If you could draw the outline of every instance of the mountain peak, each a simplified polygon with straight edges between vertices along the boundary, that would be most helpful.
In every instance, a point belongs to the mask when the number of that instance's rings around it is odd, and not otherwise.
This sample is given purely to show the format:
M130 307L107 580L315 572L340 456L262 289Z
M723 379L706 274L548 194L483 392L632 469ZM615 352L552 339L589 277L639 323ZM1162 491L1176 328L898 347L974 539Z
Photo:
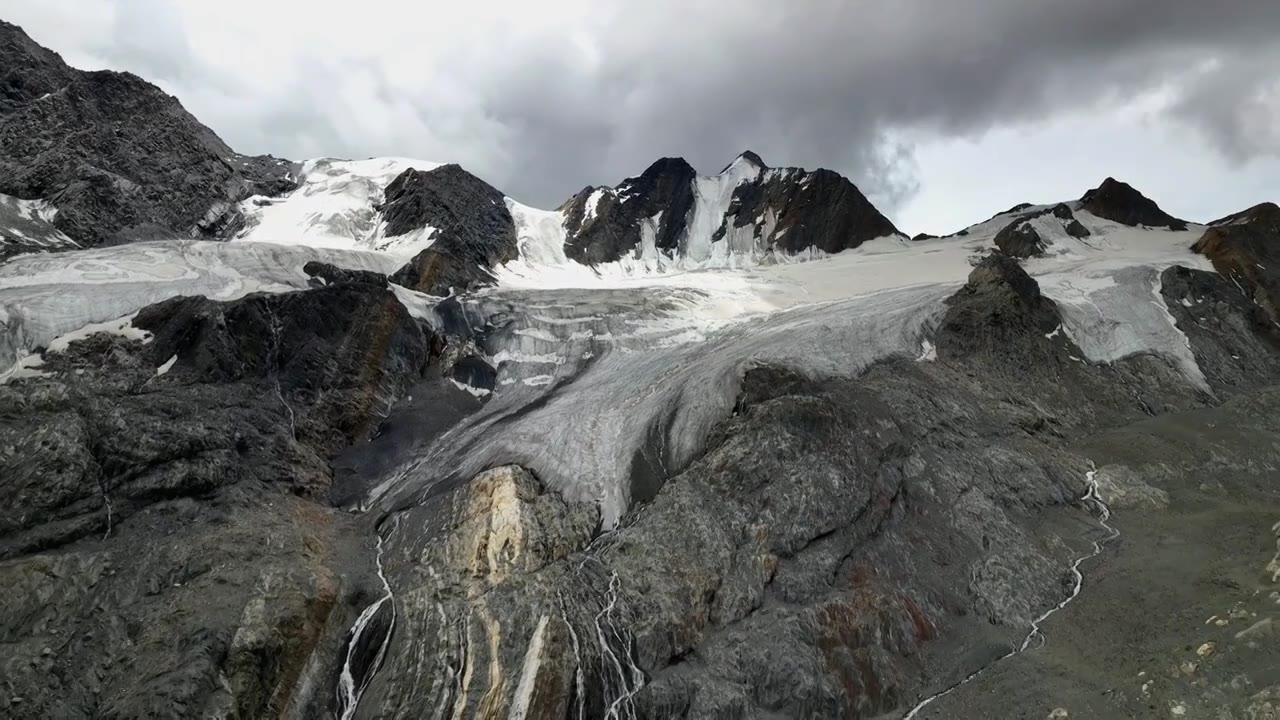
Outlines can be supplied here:
M1099 217L1132 226L1166 227L1175 230L1186 230L1187 223L1166 213L1152 200L1127 183L1108 176L1098 187L1087 192L1081 198L1081 208Z
M652 178L666 176L675 176L680 177L696 175L696 170L682 157L661 157L644 170L640 177L647 178Z
M730 163L721 170L721 174L727 171L735 165L741 162L747 163L760 170L766 170L770 168L764 162L758 154L750 150L746 150L741 153Z

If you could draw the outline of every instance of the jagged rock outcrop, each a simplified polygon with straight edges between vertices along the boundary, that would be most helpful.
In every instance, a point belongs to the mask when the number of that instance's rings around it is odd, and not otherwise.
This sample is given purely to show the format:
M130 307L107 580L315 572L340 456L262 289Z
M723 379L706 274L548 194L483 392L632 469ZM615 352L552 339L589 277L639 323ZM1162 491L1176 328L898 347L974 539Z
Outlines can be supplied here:
M202 125L175 99L133 74L108 71L84 72L66 66L57 54L39 47L16 26L0 22L0 65L4 71L0 118L0 193L28 200L43 199L58 209L53 226L79 244L89 246L177 236L226 236L237 224L236 202L253 194L275 195L296 186L290 163L267 156L251 157L236 154L208 128Z
M1218 272L1229 278L1259 306L1264 309L1271 321L1280 323L1280 273L1275 271L1280 265L1280 208L1272 203L1264 203L1214 222L1193 246L1193 250L1209 259Z
M948 310L942 321L936 341L939 357L961 359L976 358L998 369L1012 369L1029 374L1035 374L1057 366L1058 350L1047 336L1061 324L1061 318L1054 303L1042 295L1038 285L1011 256L993 252L981 260L971 273L965 286L947 300Z
M1017 258L1027 258L1044 254L1051 241L1042 236L1034 221L1041 218L1053 223L1050 218L1058 220L1062 231L1076 239L1088 237L1090 233L1088 229L1076 219L1071 209L1063 202L1052 207L1019 216L1002 229L994 238L994 243L1004 254Z
M1100 217L1131 226L1163 227L1173 230L1187 230L1187 223L1166 213L1153 201L1128 184L1108 177L1100 186L1085 193L1080 201L1082 209Z
M682 158L661 158L648 167L641 175L625 180L615 188L586 187L563 205L567 240L565 246L565 256L582 263L597 263L614 261L643 245L646 230L656 249L668 252L676 250L695 202L694 185L698 173Z
M490 282L492 268L515 259L517 252L515 226L502 193L457 165L450 164L428 171L406 170L386 188L385 202L379 209L386 223L386 235L395 236L434 227L434 242L391 277L392 282L429 294L445 295L454 290L461 291Z
M839 252L875 238L901 234L848 179L830 170L807 171L796 168L771 169L753 152L745 152L716 176L698 176L682 158L663 158L639 176L625 180L615 188L586 188L564 205L567 256L585 263L609 262L625 256L656 257L660 254L699 262L732 256L768 257L772 253Z

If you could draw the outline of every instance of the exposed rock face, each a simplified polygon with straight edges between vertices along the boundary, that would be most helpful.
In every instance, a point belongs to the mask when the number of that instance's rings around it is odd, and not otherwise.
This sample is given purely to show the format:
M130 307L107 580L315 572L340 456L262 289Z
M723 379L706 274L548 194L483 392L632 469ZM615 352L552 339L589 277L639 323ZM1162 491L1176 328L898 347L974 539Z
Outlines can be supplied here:
M994 243L1004 254L1018 258L1026 258L1044 254L1050 242L1041 235L1033 221L1039 218L1046 219L1053 218L1060 222L1063 231L1068 235L1077 239L1087 237L1091 234L1075 217L1071 209L1066 204L1060 203L1052 207L1019 216L999 232L994 239Z
M97 334L60 353L45 353L47 376L0 387L0 494L9 511L0 527L0 578L8 589L0 606L4 643L2 713L13 717L277 716L302 703L329 699L342 635L375 586L365 532L325 503L331 475L328 460L337 449L368 439L391 404L432 369L433 334L408 316L388 289L345 282L313 290L219 303L200 298L178 298L145 309L135 320L152 333L147 342Z
M236 224L235 202L254 194L277 194L295 186L289 162L273 158L239 156L170 96L134 75L109 71L83 72L66 66L57 54L39 47L16 26L0 22L0 66L5 68L0 114L0 192L24 199L44 199L58 208L54 226L80 244L89 246L175 236L225 236Z
M579 262L594 263L614 261L642 246L644 229L651 232L654 245L660 250L671 252L677 249L695 200L693 189L697 173L683 158L661 158L639 176L625 180L615 188L585 188L562 206L568 240L565 246L566 256Z
M813 248L830 254L856 247L871 239L902 233L871 204L852 182L835 172L823 169L810 172L788 169L778 173L769 173L762 182L740 184L734 191L724 227L713 237L713 241L745 228L752 228L755 239L764 241L767 246L792 254ZM772 233L765 233L766 225L762 225L771 215L777 219Z
M503 195L494 188L457 165L445 165L430 171L407 170L386 188L386 199L380 209L386 222L386 235L396 236L430 227L436 229L433 244L391 277L392 281L415 290L442 296L453 290L465 290L488 282L491 276L489 270L502 263L515 259L517 252L515 227Z
M1272 203L1265 203L1215 222L1194 245L1193 249L1210 260L1218 272L1231 279L1261 307L1273 322L1280 322L1280 274L1273 270L1280 267L1280 208Z
M855 247L868 240L901 233L845 178L829 170L804 171L796 168L770 169L755 154L747 151L716 176L699 177L683 159L663 158L638 177L627 179L615 188L586 188L562 207L566 217L566 255L586 263L610 262L629 255L646 257L660 253L701 263L716 254L712 246L724 246L720 254L766 256L774 252L793 254L813 250L832 253Z
M1173 217L1161 210L1157 204L1129 185L1109 177L1099 187L1089 191L1081 198L1081 208L1099 217L1109 219L1125 225L1136 226L1164 227L1174 230L1185 230L1187 226L1186 222Z
M366 284L381 287L386 287L388 280L386 275L377 272L365 270L350 270L338 267L330 263L318 261L308 261L303 268L304 272L313 278L313 281L328 285L347 283Z
M967 358L976 357L998 368L1013 368L1030 373L1041 372L1058 366L1056 349L1047 337L1060 325L1061 318L1053 302L1042 296L1038 285L1012 257L994 253L982 259L969 276L967 284L947 301L948 310L942 322L936 341L940 357Z
M1173 266L1161 274L1161 294L1180 330L1188 337L1198 365L1215 392L1228 393L1251 387L1260 378L1280 376L1280 327L1275 323L1263 304L1244 294L1228 276Z

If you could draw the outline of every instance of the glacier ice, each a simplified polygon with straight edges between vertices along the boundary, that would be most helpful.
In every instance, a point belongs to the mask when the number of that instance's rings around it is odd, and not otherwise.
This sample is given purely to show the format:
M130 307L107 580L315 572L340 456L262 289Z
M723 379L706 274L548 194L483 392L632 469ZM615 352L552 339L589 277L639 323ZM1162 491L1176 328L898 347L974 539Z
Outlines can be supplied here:
M226 301L259 291L276 292L307 288L308 278L301 269L310 260L329 262L348 268L390 273L399 267L398 260L386 254L257 243L223 243L189 240L140 243L70 252L19 256L0 266L0 368L7 368L26 353L93 324L118 320L160 300L183 295L202 295Z

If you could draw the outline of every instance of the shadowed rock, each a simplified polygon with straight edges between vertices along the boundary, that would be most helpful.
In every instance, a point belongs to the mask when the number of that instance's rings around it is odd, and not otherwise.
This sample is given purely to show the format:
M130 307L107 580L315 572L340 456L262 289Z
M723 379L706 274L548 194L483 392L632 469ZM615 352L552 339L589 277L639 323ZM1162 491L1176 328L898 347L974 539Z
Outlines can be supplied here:
M643 222L658 218L653 229L655 246L662 251L674 251L686 230L686 223L694 203L693 183L696 176L694 169L682 158L662 158L652 164L639 176L625 180L614 189L586 187L562 206L568 238L565 247L566 257L584 263L598 263L614 261L640 247Z
M1081 208L1099 217L1131 226L1165 227L1173 230L1187 230L1187 222L1168 215L1157 204L1128 184L1108 177L1100 186L1087 192L1081 199Z
M852 182L834 171L822 169L809 172L790 169L768 173L759 181L740 184L734 191L723 225L712 237L715 242L734 230L756 225L756 239L766 247L793 255L813 248L831 254L856 247L869 240L902 233L880 213ZM776 221L772 231L765 236L766 223L771 216Z
M44 353L47 376L0 388L0 500L8 510L0 524L0 581L10 591L0 608L0 623L8 637L0 672L6 680L0 715L22 717L280 716L312 696L331 697L329 679L314 688L308 673L325 676L336 661L342 633L369 598L371 549L348 515L326 508L333 452L369 437L389 407L431 368L434 337L411 318L389 290L365 284L345 283L306 291L217 302L200 297L177 298L141 310L135 323L151 333L148 342L94 334L59 353Z
M436 295L446 295L452 290L462 291L491 281L490 269L516 258L517 250L514 224L502 193L454 163L428 171L407 170L387 186L384 204L379 208L386 222L386 234L393 237L434 227L433 243L390 277L391 281L414 290Z

